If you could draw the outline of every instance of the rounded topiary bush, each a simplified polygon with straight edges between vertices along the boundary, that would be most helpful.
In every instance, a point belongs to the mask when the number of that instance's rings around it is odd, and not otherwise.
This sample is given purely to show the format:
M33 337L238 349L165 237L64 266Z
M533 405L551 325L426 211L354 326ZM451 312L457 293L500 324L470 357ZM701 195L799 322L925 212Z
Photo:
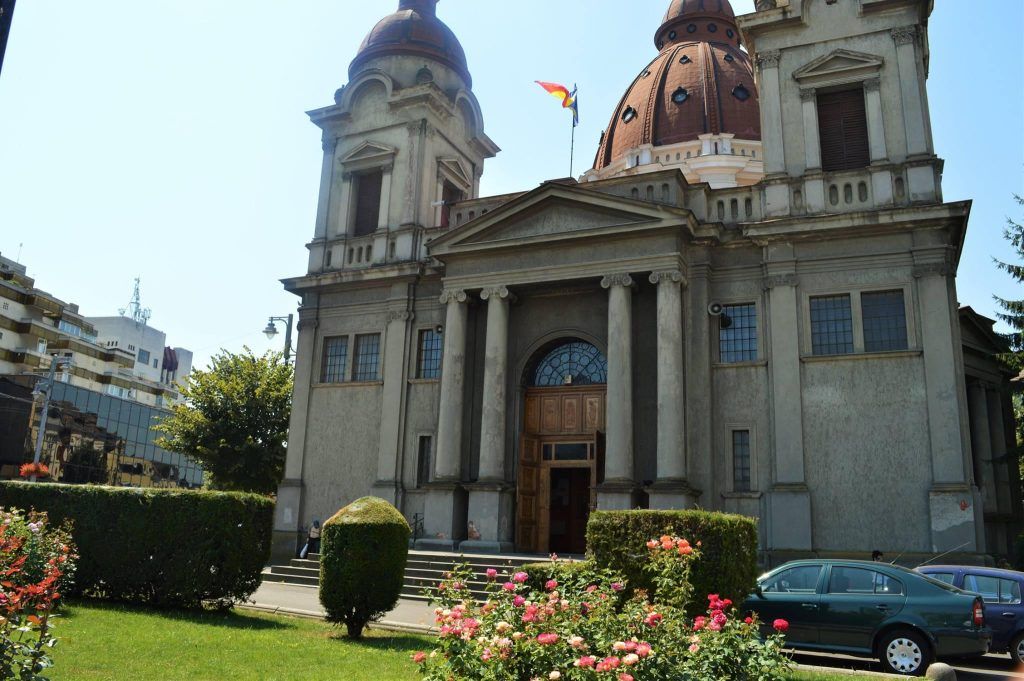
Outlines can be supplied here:
M372 497L363 497L344 507L323 525L320 567L320 600L327 613L327 621L346 625L350 638L360 638L366 625L380 617L395 606L400 595L407 558L410 527L399 511L383 499Z

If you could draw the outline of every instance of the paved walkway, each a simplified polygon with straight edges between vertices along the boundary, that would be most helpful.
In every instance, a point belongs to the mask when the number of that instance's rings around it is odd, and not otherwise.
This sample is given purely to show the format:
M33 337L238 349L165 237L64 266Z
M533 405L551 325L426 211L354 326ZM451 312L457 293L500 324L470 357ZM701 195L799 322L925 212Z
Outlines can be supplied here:
M322 618L326 615L319 601L318 587L303 586L272 582L263 582L257 591L253 594L251 603L242 607L268 612L274 612L305 617ZM424 633L429 632L434 620L433 608L424 601L400 599L396 607L376 625L384 628Z

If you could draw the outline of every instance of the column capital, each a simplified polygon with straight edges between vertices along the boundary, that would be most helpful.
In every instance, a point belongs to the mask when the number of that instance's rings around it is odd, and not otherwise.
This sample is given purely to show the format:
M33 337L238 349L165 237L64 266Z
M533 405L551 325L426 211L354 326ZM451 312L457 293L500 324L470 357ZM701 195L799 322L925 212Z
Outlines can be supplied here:
M781 56L781 52L777 50L769 50L757 53L757 66L763 70L770 68L778 68Z
M325 133L322 137L322 147L324 152L331 153L335 151L337 143L339 138L333 135L329 135Z
M510 303L515 301L515 296L505 285L485 288L480 292L480 299L486 301L493 297L500 300L508 300Z
M342 173L342 177L343 181L348 182L352 181L353 178L355 174L351 171L347 171Z
M891 34L894 41L897 45L909 44L914 42L917 38L918 32L917 26L911 25L892 29Z
M870 92L878 92L880 89L880 78L876 76L872 78L866 79L863 84L865 91Z
M934 276L945 277L952 274L952 268L948 262L943 261L941 262L935 262L915 264L912 270L912 276L915 278L922 278Z
M297 324L297 329L300 331L309 329L310 330L316 329L318 326L318 321L315 319L300 319Z
M817 96L817 90L814 88L800 88L800 96L801 100L805 102L810 101L814 101Z
M407 322L415 319L415 316L414 312L407 310L394 310L389 313L388 319L389 323L399 321Z
M601 282L602 288L609 289L615 286L619 286L630 287L635 283L629 273L617 273L604 276Z
M763 282L763 289L770 290L779 287L796 287L799 282L797 275L793 273L776 274L765 276Z
M440 296L439 301L442 304L447 304L452 302L461 303L466 303L468 299L467 292L463 289L445 289Z
M665 270L663 271L655 271L650 274L648 280L653 284L661 284L666 282L686 285L686 280L681 271L677 270Z

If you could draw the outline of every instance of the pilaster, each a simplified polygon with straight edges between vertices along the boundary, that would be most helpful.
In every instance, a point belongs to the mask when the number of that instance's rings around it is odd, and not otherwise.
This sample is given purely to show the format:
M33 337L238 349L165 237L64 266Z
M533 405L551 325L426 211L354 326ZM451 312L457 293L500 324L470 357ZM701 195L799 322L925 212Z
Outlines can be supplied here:
M891 30L892 38L896 45L897 65L900 81L900 89L904 120L908 156L912 157L930 155L931 149L927 134L928 127L922 97L922 85L917 63L917 48L919 31L916 26L906 26Z
M383 382L381 412L394 417L381 419L378 452L378 462L377 479L373 487L375 495L385 499L395 506L399 506L401 472L399 468L399 454L401 447L401 428L406 379L408 374L408 349L410 326L414 318L414 313L406 309L390 311L384 336L383 359Z

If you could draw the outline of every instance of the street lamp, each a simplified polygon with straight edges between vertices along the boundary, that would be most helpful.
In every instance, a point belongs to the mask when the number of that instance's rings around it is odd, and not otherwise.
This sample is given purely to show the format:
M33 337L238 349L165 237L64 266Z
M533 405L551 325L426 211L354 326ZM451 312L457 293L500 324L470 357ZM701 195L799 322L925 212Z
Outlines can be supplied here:
M53 355L51 359L48 376L46 379L37 382L33 391L33 396L44 396L40 417L39 427L34 454L33 464L38 465L41 458L41 452L46 429L50 399L57 369L68 367L72 364L72 358L68 356L61 356ZM34 473L30 478L31 483L37 481Z
M290 314L285 317L269 317L268 323L263 332L266 336L268 340L273 340L275 336L279 333L275 323L279 321L285 323L286 326L284 344L284 361L286 366L289 364L291 355L291 339L293 319L293 314Z

